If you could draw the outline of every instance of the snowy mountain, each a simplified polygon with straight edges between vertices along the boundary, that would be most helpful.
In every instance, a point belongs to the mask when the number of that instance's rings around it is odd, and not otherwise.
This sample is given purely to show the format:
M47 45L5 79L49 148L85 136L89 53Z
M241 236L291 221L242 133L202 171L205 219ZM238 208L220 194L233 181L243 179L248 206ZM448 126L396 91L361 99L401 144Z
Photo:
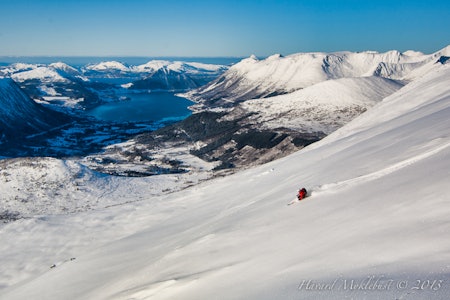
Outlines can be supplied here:
M5 78L0 78L0 134L2 143L7 141L18 140L28 135L39 133L50 129L67 122L67 118L61 114L46 108L36 103L25 94L13 80Z
M66 64L62 62L57 62L49 65L49 67L54 69L56 70L62 75L66 78L76 78L80 79L84 81L89 81L88 77L83 76L81 72L75 68Z
M260 99L249 100L239 104L235 110L240 112L239 116L245 114L250 115L249 120L257 128L274 129L282 127L301 132L322 132L329 134L350 121L386 97L403 87L402 83L381 77L372 76L370 77L357 77L323 81L319 83L291 93L278 96Z
M21 82L29 80L39 80L44 83L53 82L67 82L76 78L86 81L89 80L81 74L78 70L62 62L58 62L47 65L16 63L1 69L0 70L0 74L13 78L17 82Z
M21 82L22 82L26 80L40 80L44 82L64 82L68 80L60 74L55 69L43 66L38 67L31 70L15 73L10 76L16 81Z
M161 69L166 68L174 71L187 73L191 75L201 73L207 73L207 72L220 74L228 69L226 66L193 62L170 61L164 60L152 60L145 64L139 65L131 68L136 72L148 73L152 73Z
M29 71L38 67L39 65L34 64L20 63L14 63L12 64L4 67L0 67L0 75L6 77L18 72Z
M219 78L198 89L181 95L198 103L190 107L196 113L175 127L169 136L179 136L177 132L186 133L186 140L201 142L201 146L191 152L208 161L220 161L223 169L243 168L263 163L284 156L324 137L350 121L405 85L407 80L399 80L401 74L387 78L374 73L380 63L407 60L403 55L395 51L382 54L370 52L360 53L301 53L286 57L279 55L273 55L262 61L253 56L233 66ZM188 124L207 124L202 127L214 128L215 136L207 135L196 139L196 131L204 131L201 127ZM426 72L439 65L433 60ZM423 65L416 65L414 71L423 69ZM418 57L412 57L410 61L417 61Z
M96 64L89 64L83 67L76 68L65 63L59 62L48 64L31 64L17 63L6 66L0 68L0 76L9 77L16 81L31 98L41 103L65 112L76 113L83 110L88 109L105 102L119 101L127 96L122 95L130 88L134 91L142 89L145 93L149 90L180 91L185 91L199 87L213 80L229 68L225 66L191 62L170 61L152 60L145 64L136 66L128 66L118 61L106 61Z
M196 88L202 85L203 82L198 82L187 74L167 68L168 67L163 67L153 72L143 79L132 82L129 88L131 89L152 90L164 90L173 91L180 90L184 91Z
M227 67L221 65L217 65L198 63L192 63L176 61L174 62L159 60L155 60L142 65L137 66L131 69L141 74L145 74L144 78L133 82L128 86L132 89L165 90L179 90L184 91L194 89L206 84L216 78L225 71L227 70Z
M135 84L140 88L146 82L148 87L143 87L143 89L151 89L151 85L161 86L161 80L169 83L169 91L173 85L177 85L180 76L188 78L190 81L195 80L200 81L192 87L188 85L188 88L198 87L214 79L228 69L226 66L191 62L172 61L162 60L152 60L144 64L135 66L127 66L122 63L115 61L107 61L97 64L89 65L83 68L84 74L89 77L129 78L131 82L140 81ZM155 78L154 83L152 78Z
M87 70L102 71L110 71L112 70L124 72L128 72L129 68L122 63L115 61L106 61L96 64L91 64L87 66L86 67Z
M20 220L4 225L0 233L0 239L9 243L0 243L1 282L0 299L312 299L446 299L450 293L449 239L450 193L448 187L450 161L450 64L438 63L426 74L396 91L395 83L378 78L378 84L384 86L387 81L395 91L357 118L320 141L282 159L223 178L218 178L176 193L158 197L147 195L139 202L71 215L43 216ZM329 87L374 84L370 77L360 81L334 80ZM301 186L307 187L310 196L301 202L287 206ZM115 186L115 190L132 193L131 180ZM318 98L317 91L304 89L302 97L313 96ZM336 98L343 101L348 97L343 93Z
M278 54L269 57L263 60L258 60L254 55L233 66L221 76L207 85L186 94L188 98L208 107L228 107L237 102L258 98L265 98L276 95L290 93L327 80L346 78L378 76L390 79L408 82L425 74L441 56L448 56L450 52L450 46L430 55L423 55L409 51L402 53L395 51L390 51L385 53L371 52L305 53L294 54L285 57Z
M98 96L91 88L92 85L87 77L83 75L81 71L62 62L57 62L48 65L36 64L24 64L20 63L0 68L0 75L11 78L20 85L20 86L29 97L43 104L49 105L53 108L66 112L94 105L100 101Z
M220 77L206 85L182 95L196 102L191 108L196 113L191 118L203 119L195 115L211 111L211 118L215 119L214 127L223 129L216 138L202 141L204 146L192 152L209 161L220 160L225 168L239 168L267 162L294 152L334 131L372 107L407 84L440 67L450 51L448 47L430 55L426 55L410 51L403 53L392 51L384 53L371 52L307 53L294 54L287 57L273 55L264 60L258 60L254 55L233 66ZM192 131L181 128L189 137L193 136ZM234 127L229 124L240 124Z

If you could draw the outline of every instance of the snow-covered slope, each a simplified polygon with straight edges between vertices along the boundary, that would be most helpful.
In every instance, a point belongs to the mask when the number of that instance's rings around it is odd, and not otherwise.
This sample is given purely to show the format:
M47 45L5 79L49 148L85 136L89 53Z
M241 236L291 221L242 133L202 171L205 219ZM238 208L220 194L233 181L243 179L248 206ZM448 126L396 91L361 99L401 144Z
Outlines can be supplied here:
M0 143L3 138L10 139L15 139L26 135L40 132L51 128L54 126L61 125L64 121L63 115L45 108L31 100L19 87L13 80L6 78L0 78Z
M154 90L187 90L196 88L200 86L200 84L196 82L196 80L185 73L177 71L165 67L157 70L147 76L146 78L135 81L132 84L129 88L133 89Z
M268 98L249 100L238 105L237 110L242 110L247 114L251 113L251 120L258 128L273 129L282 127L292 129L299 132L323 132L327 134L331 133L402 87L402 83L380 77L373 76L369 77L344 78L324 81L309 87L287 94Z
M17 221L2 227L0 238L9 242L0 244L2 272L23 281L0 291L1 299L293 299L447 299L450 292L450 242L447 237L449 231L450 195L448 184L450 165L450 65L437 66L433 71L389 96L370 110L324 139L288 157L235 175L218 179L165 197L150 197L144 202L65 217L58 216ZM286 206L301 185L310 191L310 198L291 206ZM36 275L27 279L26 272Z
M49 67L54 69L59 72L59 74L66 78L71 79L80 79L83 81L89 81L89 79L81 74L81 72L75 68L62 62L57 62L49 65Z
M38 66L29 70L16 69L12 70L10 75L15 81L20 82L31 80L39 80L43 83L68 83L72 80L76 80L79 79L84 81L88 81L88 78L84 77L78 70L62 62L54 63L47 66Z
M226 71L227 67L222 65L206 64L204 63L190 62L172 61L162 60L152 60L145 64L140 65L130 68L135 72L152 73L161 69L166 68L169 70L191 74L203 73L208 72L220 73Z
M139 79L128 85L128 87L134 89L161 90L181 90L183 91L197 88L211 81L216 78L225 71L226 71L227 67L221 65L217 65L198 63L194 63L175 61L174 62L162 60L154 60L144 64L132 68L132 71L145 75L145 78Z
M93 91L90 90L84 85L89 83L89 79L85 76L77 69L62 62L57 62L46 65L35 65L18 63L0 69L0 73L11 78L21 86L25 93L38 102L42 104L50 104L56 109L66 111L69 107L69 111L75 107L79 108L90 103L99 101Z
M125 72L129 71L129 68L122 63L115 61L106 61L97 64L93 64L86 66L86 69L90 70L99 71L108 71L113 70Z
M60 75L55 69L43 66L41 66L34 69L28 71L18 72L11 75L12 78L16 81L22 81L29 80L38 79L44 82L62 82L67 81L67 79Z
M164 60L152 60L144 64L135 66L127 66L122 63L115 61L107 61L96 64L92 64L88 65L83 69L86 75L91 76L103 76L108 75L117 77L118 76L134 76L139 78L146 77L157 72L188 74L188 76L203 76L216 77L228 69L227 67L222 65L208 64L193 62L172 61ZM96 74L97 71L100 74Z
M50 215L67 214L102 208L109 206L139 201L150 195L161 195L166 190L179 190L185 185L180 180L182 176L172 175L143 178L131 178L107 175L92 171L87 167L73 160L62 160L51 158L19 158L13 159L0 160L0 188L2 192L0 196L0 220L2 215L12 214L19 218L27 218L44 214Z
M11 74L13 74L17 72L28 71L39 67L41 65L22 63L16 63L0 68L0 75L3 76L11 76Z
M410 51L403 53L396 51L390 51L385 53L371 52L303 53L294 54L284 57L278 54L269 57L263 60L258 60L254 55L233 66L221 76L207 85L196 90L189 92L186 97L209 106L225 106L229 103L233 103L255 98L264 98L275 95L288 93L311 86L320 82L331 79L377 76L391 79L408 81L418 78L427 72L440 57L448 55L450 46L430 55L422 55Z

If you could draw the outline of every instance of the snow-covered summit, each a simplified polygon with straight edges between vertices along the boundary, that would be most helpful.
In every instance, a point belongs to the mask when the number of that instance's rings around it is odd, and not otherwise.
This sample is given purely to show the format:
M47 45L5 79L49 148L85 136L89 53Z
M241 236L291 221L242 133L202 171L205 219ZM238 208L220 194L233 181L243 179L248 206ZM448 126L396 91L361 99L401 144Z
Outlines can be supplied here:
M139 65L131 68L132 71L137 72L148 73L152 73L157 71L161 69L166 69L171 70L177 72L194 73L209 72L221 72L225 71L228 67L221 65L207 64L203 63L193 62L169 61L165 60L152 60L145 64Z
M191 62L172 61L160 60L153 60L148 63L130 68L131 71L145 77L132 82L132 83L126 86L133 89L155 90L173 90L184 91L196 88L216 78L221 74L228 69L226 66Z
M107 61L96 64L93 64L86 66L86 69L96 71L103 71L114 70L118 71L127 72L129 71L129 68L122 63L121 62L113 61Z
M436 53L438 54L436 55L443 56L450 56L450 45L449 45L445 47Z
M16 63L0 68L0 75L2 74L5 76L12 77L15 81L39 80L47 82L59 82L68 81L73 78L76 77L85 81L89 80L81 74L81 71L65 63L61 62L57 62L46 65L47 64L34 64Z
M61 62L57 62L49 65L49 67L51 67L55 69L61 70L70 74L79 74L79 71L73 67L65 63Z
M408 50L401 53L404 54L402 55L413 57L419 57L424 55L425 54L419 51L412 50Z
M271 95L288 93L305 88L326 80L344 78L378 76L396 80L400 80L408 82L420 77L432 69L437 59L449 51L447 47L435 53L427 55L416 53L408 55L395 50L383 53L371 52L301 53L294 54L287 56L274 55L262 60L258 60L254 57L249 57L234 65L221 76L207 85L189 93L187 96L194 101L206 103L220 99L225 99L229 102L246 100L254 98L263 98Z
M136 72L153 72L167 66L171 64L171 62L166 60L152 60L148 62L147 63L132 67L132 71L133 70Z
M17 81L22 81L36 79L49 82L49 81L54 82L62 82L67 81L67 79L59 74L55 69L43 66L32 69L27 71L19 72L18 72L11 75L12 78Z
M40 66L40 65L35 64L19 63L15 63L8 66L1 68L0 69L0 74L2 74L4 76L10 76L13 74L18 72L29 71L36 68Z
M66 82L75 77L85 80L89 80L87 78L83 77L79 70L65 63L61 62L56 62L48 65L36 64L31 64L17 63L4 67L0 69L0 73L10 77L17 81L38 80L45 82Z

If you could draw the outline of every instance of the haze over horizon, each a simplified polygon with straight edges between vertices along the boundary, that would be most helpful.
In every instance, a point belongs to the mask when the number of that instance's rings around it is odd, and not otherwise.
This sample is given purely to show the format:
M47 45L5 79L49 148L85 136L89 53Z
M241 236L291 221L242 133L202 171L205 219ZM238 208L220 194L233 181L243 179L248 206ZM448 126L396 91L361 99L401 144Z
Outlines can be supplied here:
M0 0L3 25L0 29L0 56L120 56L243 57L253 54L262 57L277 53L285 55L300 52L362 51L369 50L383 52L394 49L399 51L414 50L429 54L449 45L447 30L450 26L450 2L441 0L432 2L416 0L380 1L365 1L347 0L339 1L287 0L283 1L265 0L244 0L216 1L196 0L187 2L174 0L163 1L123 0L100 1L74 0L61 1L51 0L32 1L28 0Z

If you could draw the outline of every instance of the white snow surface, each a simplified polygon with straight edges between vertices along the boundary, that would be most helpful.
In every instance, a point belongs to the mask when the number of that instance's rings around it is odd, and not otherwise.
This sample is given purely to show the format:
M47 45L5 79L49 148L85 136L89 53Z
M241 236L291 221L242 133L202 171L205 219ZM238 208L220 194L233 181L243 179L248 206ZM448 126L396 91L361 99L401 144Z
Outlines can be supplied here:
M139 201L151 195L161 195L166 190L180 189L184 185L183 174L136 178L111 176L92 171L84 165L74 160L62 160L51 158L20 158L18 159L4 160L0 161L0 188L2 192L0 196L0 212L19 212L21 216L28 217L39 215L68 214L120 204Z
M209 64L194 62L186 62L178 61L160 60L156 59L140 65L128 67L121 63L116 61L106 61L96 64L87 65L86 69L91 70L99 71L118 70L123 72L144 73L152 73L161 69L164 69L191 74L205 73L215 73L224 71L229 68L223 65Z
M49 67L53 67L52 68L61 70L66 72L70 74L79 74L79 71L73 67L65 63L61 62L57 62L49 65Z
M24 71L28 71L36 68L40 66L36 64L19 63L15 63L3 68L0 68L0 74L3 74L3 76L9 76L14 73Z
M50 67L41 66L34 69L28 71L18 72L11 75L11 78L17 81L22 81L36 79L42 80L44 82L63 82L68 81L65 77L61 76L56 70Z
M152 73L161 69L166 69L178 72L193 74L209 72L215 73L224 71L228 68L226 66L213 64L209 64L194 62L169 61L165 60L152 60L145 64L140 65L132 67L131 70L135 72L146 73Z
M350 121L357 115L376 104L384 98L401 88L402 84L395 81L375 76L367 77L345 78L324 81L300 90L287 94L268 98L248 100L239 105L248 113L253 113L252 119L256 122L260 123L262 128L276 128L283 127L305 132L322 132L329 134Z
M228 101L243 100L248 100L247 94L253 97L257 95L266 97L274 93L280 94L287 93L306 88L321 82L332 79L379 76L385 78L409 82L421 77L434 68L436 61L442 56L450 56L450 46L428 55L417 52L408 51L404 53L395 50L382 53L372 51L360 52L347 52L325 53L320 52L306 53L299 53L286 56L276 54L260 61L253 55L232 66L221 77L207 85L196 90L188 92L185 96L195 101L207 100L216 90L218 93L227 92L221 96L226 97Z
M324 139L288 157L226 177L212 180L177 193L163 196L144 196L143 201L70 215L42 216L19 220L0 227L0 245L1 282L0 299L313 299L447 299L450 294L450 220L450 192L448 185L450 170L450 65L442 65L389 96L362 115ZM311 195L303 201L290 206L285 205L294 198L298 188L305 186ZM134 191L130 180L116 187L132 195ZM398 60L398 53L387 54Z
M19 82L36 79L40 80L45 83L60 82L69 82L72 76L80 79L84 81L88 81L89 79L81 75L79 71L72 67L64 63L58 62L60 63L53 63L47 66L36 66L30 69L12 68L6 69L2 71L10 75L10 77Z
M129 71L129 68L122 63L121 62L113 61L107 61L96 64L88 65L86 68L86 69L98 71L117 70L125 72Z

